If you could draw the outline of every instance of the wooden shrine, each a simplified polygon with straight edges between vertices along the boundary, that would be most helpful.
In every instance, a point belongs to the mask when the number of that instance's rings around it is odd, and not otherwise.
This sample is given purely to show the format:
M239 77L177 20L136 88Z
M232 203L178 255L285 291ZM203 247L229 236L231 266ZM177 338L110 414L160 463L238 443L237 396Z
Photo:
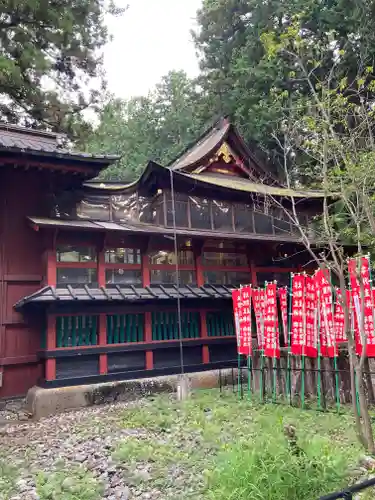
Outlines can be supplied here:
M224 118L167 167L150 161L140 178L132 184L110 183L91 180L119 157L90 155L68 151L60 147L57 135L8 126L0 126L0 397L24 394L35 384L47 387L126 379L181 372L180 341L183 345L184 372L231 366L236 360L236 343L233 322L231 290L241 284L259 285L266 280L288 285L289 272L303 270L310 258L303 250L298 231L290 222L286 212L292 195L297 198L302 221L308 226L321 205L321 193L292 191L283 187L277 176L250 151L233 124ZM270 198L278 200L286 209L270 202ZM177 315L177 298L182 314Z

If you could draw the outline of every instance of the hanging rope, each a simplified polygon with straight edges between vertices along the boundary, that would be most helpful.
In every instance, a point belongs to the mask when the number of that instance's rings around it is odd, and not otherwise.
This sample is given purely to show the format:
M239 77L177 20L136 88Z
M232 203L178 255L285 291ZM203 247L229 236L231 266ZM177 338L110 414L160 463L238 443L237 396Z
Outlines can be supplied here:
M169 168L170 176L171 197L172 209L173 234L174 244L174 251L176 259L176 263L175 267L176 271L176 277L175 284L178 291L177 296L177 316L179 339L180 365L181 371L181 375L184 375L183 342L181 320L181 302L179 290L180 286L180 276L179 261L178 250L177 237L176 220L175 207L174 184L173 173L172 168Z

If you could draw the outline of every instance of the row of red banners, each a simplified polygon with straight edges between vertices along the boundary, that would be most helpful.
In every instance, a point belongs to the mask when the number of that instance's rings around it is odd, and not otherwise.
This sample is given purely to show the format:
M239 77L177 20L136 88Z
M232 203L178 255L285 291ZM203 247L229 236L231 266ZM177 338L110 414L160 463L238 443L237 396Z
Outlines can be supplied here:
M245 286L232 292L237 340L238 354L252 355L252 310L254 314L258 346L266 357L280 358L280 345L279 336L281 331L285 345L289 346L292 354L317 358L319 354L326 357L335 357L338 353L338 345L347 341L345 330L345 319L342 296L339 289L332 289L328 270L319 269L313 277L306 274L293 274L291 286L290 321L290 332L288 332L288 291L286 287L277 289L276 282L266 284L264 289ZM375 340L374 321L375 289L371 288L369 259L363 256L360 261L360 268L357 273L358 262L355 258L348 261L350 290L346 290L345 300L349 308L349 318L354 335L357 355L361 354L365 342L367 356L375 358ZM333 304L333 291L335 291L336 300Z

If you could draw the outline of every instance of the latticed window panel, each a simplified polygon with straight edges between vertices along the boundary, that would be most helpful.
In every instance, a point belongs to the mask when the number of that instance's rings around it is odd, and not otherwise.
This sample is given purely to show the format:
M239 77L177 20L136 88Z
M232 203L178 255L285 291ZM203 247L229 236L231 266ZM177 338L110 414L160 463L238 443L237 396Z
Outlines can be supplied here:
M119 314L117 315L107 315L107 343L110 344L129 343L144 342L144 314Z
M209 337L218 337L235 336L235 329L234 324L233 315L232 311L218 311L216 312L207 312L206 317L207 328L207 332Z
M58 316L56 319L56 347L73 347L82 346L97 345L98 339L98 316L94 315L80 315L76 316Z
M171 340L179 340L179 335L178 316L176 312L154 312L152 315L152 340L156 341ZM199 338L200 334L200 316L198 312L181 312L181 331L183 339L195 338Z

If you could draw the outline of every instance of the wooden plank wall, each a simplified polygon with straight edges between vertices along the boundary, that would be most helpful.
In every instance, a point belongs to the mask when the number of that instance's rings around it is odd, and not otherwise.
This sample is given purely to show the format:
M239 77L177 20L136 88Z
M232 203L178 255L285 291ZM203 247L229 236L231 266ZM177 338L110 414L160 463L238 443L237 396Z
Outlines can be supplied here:
M37 361L36 353L40 347L41 324L37 317L26 323L22 315L13 310L13 306L15 302L24 296L38 290L41 286L43 278L43 238L27 224L26 215L42 215L41 211L45 205L45 181L44 174L36 175L35 170L23 170L1 165L0 172L0 355L0 371L2 371L2 385L0 389L0 398L25 394L28 388L35 384L41 373L41 365Z

